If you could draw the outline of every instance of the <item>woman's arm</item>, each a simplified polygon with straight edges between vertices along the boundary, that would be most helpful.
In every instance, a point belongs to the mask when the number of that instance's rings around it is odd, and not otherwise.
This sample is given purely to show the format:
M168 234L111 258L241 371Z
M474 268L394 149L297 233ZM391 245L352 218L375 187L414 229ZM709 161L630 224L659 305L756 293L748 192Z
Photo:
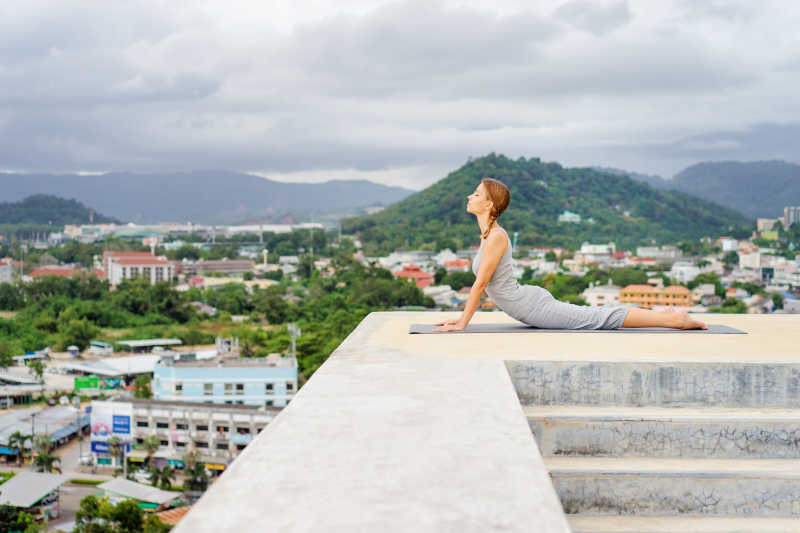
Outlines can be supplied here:
M446 323L442 327L436 328L432 331L437 332L460 330L465 328L478 308L481 297L508 245L508 241L502 231L495 231L488 236L483 248L481 260L476 279L471 288L469 297L460 318L454 323Z

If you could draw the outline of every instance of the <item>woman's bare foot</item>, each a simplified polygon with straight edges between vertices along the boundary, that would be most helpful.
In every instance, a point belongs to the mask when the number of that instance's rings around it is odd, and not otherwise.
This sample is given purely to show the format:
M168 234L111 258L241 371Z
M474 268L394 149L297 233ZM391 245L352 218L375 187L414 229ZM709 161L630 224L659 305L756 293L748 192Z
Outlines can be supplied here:
M673 310L677 313L676 319L677 321L677 328L682 329L708 329L706 324L698 320L691 318L686 311Z

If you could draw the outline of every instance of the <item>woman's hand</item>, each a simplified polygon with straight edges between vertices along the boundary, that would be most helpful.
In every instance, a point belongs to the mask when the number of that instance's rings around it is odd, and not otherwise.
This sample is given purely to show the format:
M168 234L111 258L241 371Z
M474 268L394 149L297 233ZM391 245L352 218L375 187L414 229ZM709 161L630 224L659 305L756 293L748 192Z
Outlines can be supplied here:
M448 320L435 325L441 326L433 329L433 332L437 332L458 331L462 330L467 326L459 320Z

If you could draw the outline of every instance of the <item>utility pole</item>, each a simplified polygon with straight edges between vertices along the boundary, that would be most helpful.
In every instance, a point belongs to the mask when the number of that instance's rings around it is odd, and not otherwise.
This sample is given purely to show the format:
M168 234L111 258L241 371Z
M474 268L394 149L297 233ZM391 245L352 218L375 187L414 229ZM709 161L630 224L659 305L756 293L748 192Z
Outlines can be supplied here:
M34 418L38 413L31 413L31 436L30 440L31 452L31 461L30 470L33 471L33 461L34 441L35 437Z
M76 409L77 425L78 429L79 451L79 465L81 459L83 455L82 450L82 444L83 436L82 432L81 415L80 397L74 395L73 400L73 404Z
M289 323L288 326L288 330L291 336L291 352L293 357L296 358L296 341L297 337L301 336L301 331L299 327L298 327L296 323Z
M313 263L313 229L314 217L312 212L311 218L311 222L312 224L310 228L310 235L311 237L310 242L310 250L312 261L312 265Z

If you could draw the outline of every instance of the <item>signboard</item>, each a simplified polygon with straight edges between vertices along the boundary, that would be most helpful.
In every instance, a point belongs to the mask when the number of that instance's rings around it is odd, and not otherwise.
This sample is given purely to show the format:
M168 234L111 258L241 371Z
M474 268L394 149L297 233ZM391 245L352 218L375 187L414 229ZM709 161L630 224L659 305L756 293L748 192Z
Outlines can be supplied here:
M98 453L108 453L107 440L112 436L117 436L124 442L129 443L132 437L131 432L131 422L133 415L133 404L126 402L93 401L92 405L90 422L91 434L91 451ZM126 451L130 451L130 444L126 444Z
M74 378L74 390L89 389L98 389L98 376L80 376Z

